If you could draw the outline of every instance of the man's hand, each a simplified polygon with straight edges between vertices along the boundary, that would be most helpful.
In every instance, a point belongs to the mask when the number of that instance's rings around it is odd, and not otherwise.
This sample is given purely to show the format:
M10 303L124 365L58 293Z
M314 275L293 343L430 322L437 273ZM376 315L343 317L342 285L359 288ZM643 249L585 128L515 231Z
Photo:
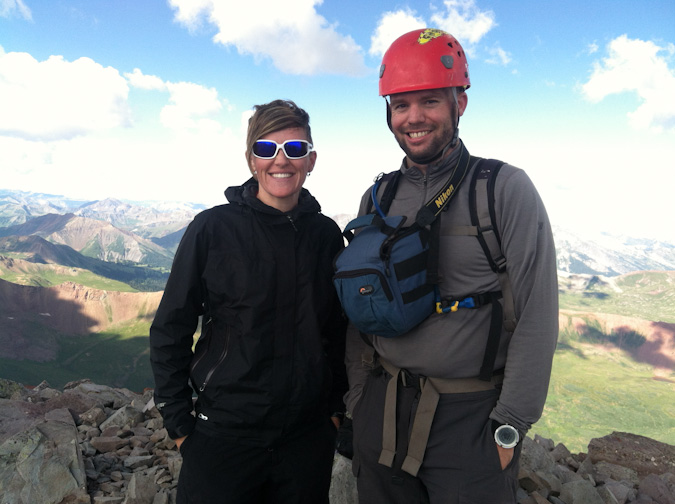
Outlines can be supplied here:
M514 448L504 448L498 445L496 445L499 455L502 471L506 468L511 461L514 455Z

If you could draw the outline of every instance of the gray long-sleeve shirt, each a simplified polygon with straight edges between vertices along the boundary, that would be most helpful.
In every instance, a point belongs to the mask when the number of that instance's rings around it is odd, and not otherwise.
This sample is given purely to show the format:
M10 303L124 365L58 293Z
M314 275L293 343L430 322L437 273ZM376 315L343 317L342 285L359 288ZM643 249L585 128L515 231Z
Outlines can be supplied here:
M558 291L555 249L549 221L543 204L533 184L524 171L506 163L496 178L495 197L496 222L502 241L502 250L507 259L507 271L512 287L518 324L514 333L502 331L495 369L504 368L505 372L502 394L490 417L502 423L509 423L525 433L540 417L545 403L558 332ZM478 376L489 331L491 309L490 305L475 309L463 309L447 314L433 314L410 332L398 338L374 337L374 346L378 354L396 366L416 374L439 378L461 378ZM452 228L471 225L469 201L470 171L457 191L447 210L442 213L439 259L440 289L442 298L461 298L469 295L500 290L498 276L492 271L476 236L454 235ZM409 222L413 222L418 209L428 201L447 180L461 150L456 148L448 157L433 165L428 166L426 176L413 166L409 168L403 163L402 176L388 215L406 215ZM346 398L348 410L352 411L359 398L368 370L362 366L361 356L367 348L357 332L351 328L347 341L347 364L351 389ZM367 212L370 190L362 198L359 215Z

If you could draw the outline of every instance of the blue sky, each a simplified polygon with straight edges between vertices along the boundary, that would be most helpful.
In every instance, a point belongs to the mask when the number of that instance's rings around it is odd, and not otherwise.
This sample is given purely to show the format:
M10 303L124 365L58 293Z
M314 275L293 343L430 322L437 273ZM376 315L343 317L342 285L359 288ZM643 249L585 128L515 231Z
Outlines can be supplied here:
M211 0L0 0L0 188L49 193L87 199L174 200L214 205L224 202L223 189L244 182L248 174L244 156L245 123L253 105L279 98L291 98L310 113L318 157L316 169L306 184L328 214L355 213L361 195L378 173L397 169L403 156L386 125L384 100L377 95L377 74L383 50L400 34L422 26L441 28L457 36L467 52L472 83L467 110L461 120L460 134L472 154L503 159L526 170L540 191L554 225L591 234L604 231L675 241L675 226L671 223L675 158L675 3L671 0L527 1L439 0L424 1L298 0L229 1Z

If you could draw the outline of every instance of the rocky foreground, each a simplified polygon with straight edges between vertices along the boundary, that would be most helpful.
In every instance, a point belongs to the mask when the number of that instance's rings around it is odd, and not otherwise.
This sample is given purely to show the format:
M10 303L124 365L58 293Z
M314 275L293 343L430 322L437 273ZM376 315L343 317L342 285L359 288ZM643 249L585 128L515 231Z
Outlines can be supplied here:
M0 380L0 503L12 504L173 504L181 460L174 443L168 438L160 417L151 400L151 390L142 394L95 384L87 380L67 384L63 390L56 390L44 383L32 390L10 381ZM675 504L675 447L636 435L618 432L589 441L588 453L571 454L565 446L537 436L524 440L520 474L519 504L613 504L638 503ZM354 504L358 502L349 459L336 454L331 491L331 504Z

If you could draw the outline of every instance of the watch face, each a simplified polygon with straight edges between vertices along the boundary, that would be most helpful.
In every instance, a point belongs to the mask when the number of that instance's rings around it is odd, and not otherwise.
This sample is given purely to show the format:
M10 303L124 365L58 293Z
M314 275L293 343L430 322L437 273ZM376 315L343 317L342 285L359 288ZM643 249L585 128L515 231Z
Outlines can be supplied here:
M512 448L518 443L519 439L519 435L517 430L513 427L509 425L501 425L495 432L495 439L497 443L501 446L505 448Z

